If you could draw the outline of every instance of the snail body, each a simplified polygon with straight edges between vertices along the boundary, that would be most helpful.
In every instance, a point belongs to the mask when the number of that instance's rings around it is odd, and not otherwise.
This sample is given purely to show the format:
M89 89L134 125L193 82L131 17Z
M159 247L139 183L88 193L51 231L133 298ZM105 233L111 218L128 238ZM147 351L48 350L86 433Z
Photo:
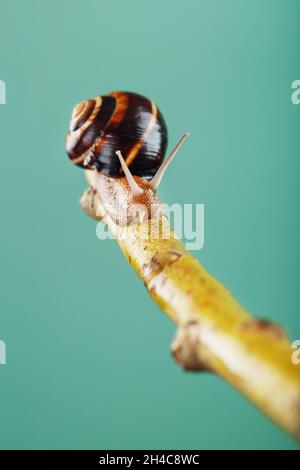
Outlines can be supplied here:
M161 113L153 101L138 94L127 92L113 92L107 95L95 97L91 100L85 100L74 107L72 114L66 141L66 150L72 162L83 168L96 171L96 187L106 213L117 225L126 225L133 222L139 222L156 217L160 212L160 202L157 194L157 190L166 169L179 148L187 137L189 133L185 134L165 161L163 161L167 144L167 130L165 122Z
M153 189L149 183L140 177L136 176L133 177L138 191L133 190L126 177L116 179L96 172L94 181L97 192L102 202L103 207L105 211L116 224L120 226L126 226L135 222L142 222L149 219L153 219L157 217L161 208L161 204L157 192Z

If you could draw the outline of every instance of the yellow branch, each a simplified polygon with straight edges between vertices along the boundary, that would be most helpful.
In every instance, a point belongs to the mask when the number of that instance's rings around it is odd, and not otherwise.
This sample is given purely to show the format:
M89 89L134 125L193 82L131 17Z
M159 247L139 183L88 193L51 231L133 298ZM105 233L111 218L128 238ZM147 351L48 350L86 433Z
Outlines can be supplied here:
M212 277L190 253L186 251L182 243L177 239L166 218L156 224L160 234L159 239L147 236L153 228L149 222L132 225L121 229L105 216L100 200L93 186L93 173L89 172L87 176L91 186L82 196L81 205L84 211L97 220L104 218L126 257L144 283L152 298L179 328L178 333L172 347L174 358L187 370L210 370L222 377L259 407L265 414L295 437L300 440L300 365L294 365L291 360L292 352L291 344L281 327L267 321L253 317L238 303L224 286ZM169 238L165 239L162 234L171 230Z

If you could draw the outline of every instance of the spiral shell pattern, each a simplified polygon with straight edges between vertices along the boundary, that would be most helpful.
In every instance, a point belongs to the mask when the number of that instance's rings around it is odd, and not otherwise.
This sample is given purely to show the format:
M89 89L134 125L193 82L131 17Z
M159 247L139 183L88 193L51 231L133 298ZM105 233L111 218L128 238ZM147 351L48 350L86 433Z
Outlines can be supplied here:
M66 150L72 162L79 166L89 169L95 169L107 175L115 177L123 176L119 160L115 154L116 150L121 150L127 164L133 174L146 178L151 178L157 171L164 157L167 144L167 129L162 115L155 103L144 96L129 92L113 92L104 96L98 96L93 99L86 100L76 105L73 110L69 126L69 130L66 141Z

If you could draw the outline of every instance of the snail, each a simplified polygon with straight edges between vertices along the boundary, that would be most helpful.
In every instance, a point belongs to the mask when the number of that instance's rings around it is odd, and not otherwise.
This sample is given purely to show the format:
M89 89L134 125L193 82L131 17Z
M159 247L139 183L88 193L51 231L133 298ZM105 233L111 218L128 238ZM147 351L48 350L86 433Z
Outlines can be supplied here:
M166 169L182 144L189 134L185 133L166 160L163 161L167 145L167 129L163 116L154 102L143 96L135 93L118 91L84 101L76 105L73 110L66 140L66 148L68 155L72 162L83 168L95 171L96 188L105 210L115 223L122 225L132 222L155 218L160 212L161 203L157 195L157 190Z

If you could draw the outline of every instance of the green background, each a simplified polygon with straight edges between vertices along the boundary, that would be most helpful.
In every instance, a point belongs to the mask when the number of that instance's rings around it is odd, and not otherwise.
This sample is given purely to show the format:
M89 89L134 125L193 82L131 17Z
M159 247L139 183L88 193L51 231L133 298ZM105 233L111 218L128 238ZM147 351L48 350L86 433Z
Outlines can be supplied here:
M293 338L300 338L299 301L299 107L291 104L291 82L300 78L299 39L300 2L267 0L179 0L77 1L73 0L37 1L0 0L0 78L7 84L7 105L0 106L1 198L1 259L0 338L7 344L7 366L0 366L0 448L194 449L201 448L296 448L295 443L229 386L214 376L183 373L170 357L169 347L176 329L153 303L114 242L97 240L95 232L96 225L79 210L78 199L86 185L81 171L69 163L64 150L64 141L71 110L75 103L85 98L119 89L136 91L155 99L168 122L171 147L186 129L191 132L191 137L170 168L159 194L165 202L205 203L205 248L195 254L208 270L225 284L250 311L283 324Z

